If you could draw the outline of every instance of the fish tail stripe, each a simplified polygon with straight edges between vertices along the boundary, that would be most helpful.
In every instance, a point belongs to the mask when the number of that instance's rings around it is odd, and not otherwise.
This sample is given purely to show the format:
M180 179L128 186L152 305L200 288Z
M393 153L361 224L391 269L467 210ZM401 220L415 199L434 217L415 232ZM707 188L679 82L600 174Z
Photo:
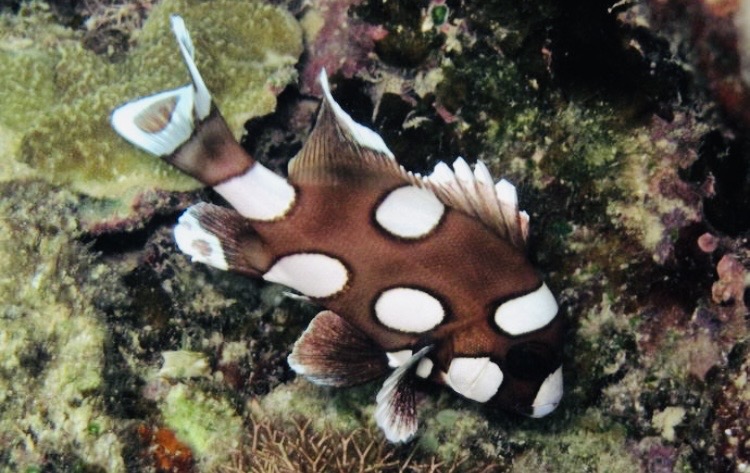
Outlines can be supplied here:
M207 185L216 186L233 178L244 174L256 163L241 147L234 137L224 119L217 108L213 107L206 119L198 123L189 139L185 142L172 154L164 157L167 162Z
M284 218L295 205L297 197L297 193L295 189L287 180L263 166L263 165L255 161L245 172L235 175L213 187L223 197L243 216L249 219L261 221L275 221ZM241 164L240 160L234 163Z

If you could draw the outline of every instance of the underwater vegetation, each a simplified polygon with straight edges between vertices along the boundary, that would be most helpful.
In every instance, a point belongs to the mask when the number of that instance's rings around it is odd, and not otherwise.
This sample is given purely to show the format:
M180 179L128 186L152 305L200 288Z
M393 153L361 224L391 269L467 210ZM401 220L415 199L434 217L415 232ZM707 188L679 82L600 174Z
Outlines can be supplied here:
M688 0L627 2L393 1L160 1L84 1L63 7L37 2L0 2L0 450L0 471L576 471L657 472L750 471L750 272L750 167L747 112L747 14L740 2ZM170 230L181 210L194 202L218 197L120 140L108 125L111 108L132 97L187 82L167 22L174 11L184 16L196 41L197 60L216 99L245 148L270 167L281 170L303 143L316 109L315 67L327 65L338 102L357 120L375 128L408 169L423 173L458 155L487 162L493 175L513 181L531 218L530 253L560 301L566 319L565 398L555 414L540 420L490 412L443 391L424 389L417 400L424 421L413 444L389 445L371 420L377 384L333 392L294 378L285 358L316 309L284 295L283 289L188 263L175 247Z

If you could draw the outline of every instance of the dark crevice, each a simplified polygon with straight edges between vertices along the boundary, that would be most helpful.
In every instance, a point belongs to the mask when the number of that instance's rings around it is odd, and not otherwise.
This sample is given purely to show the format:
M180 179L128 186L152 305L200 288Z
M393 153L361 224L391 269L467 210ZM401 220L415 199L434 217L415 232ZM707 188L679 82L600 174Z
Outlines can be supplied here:
M729 139L719 131L714 129L703 137L698 153L698 160L688 169L681 174L683 178L696 184L709 183L706 197L703 202L705 221L717 231L732 237L742 235L750 230L750 161L750 140Z
M123 254L135 251L141 251L150 237L161 227L174 225L177 219L178 213L168 213L170 214L157 215L152 218L141 228L131 231L101 234L96 236L88 235L84 235L80 240L86 244L90 244L93 251L98 252L105 256Z
M242 147L255 159L272 169L281 173L286 173L286 164L300 149L314 119L314 115L320 100L302 95L296 85L290 85L284 89L278 97L276 110L270 114L250 119L245 125L245 133L241 140Z

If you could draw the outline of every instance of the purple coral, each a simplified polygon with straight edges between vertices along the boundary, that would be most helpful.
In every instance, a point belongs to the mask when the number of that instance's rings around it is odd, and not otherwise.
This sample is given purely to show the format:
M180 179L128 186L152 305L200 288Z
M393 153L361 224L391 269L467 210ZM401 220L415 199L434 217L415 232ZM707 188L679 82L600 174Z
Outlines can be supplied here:
M315 12L321 16L322 24L319 30L311 35L306 48L308 56L301 74L300 88L303 93L320 95L320 87L316 77L324 67L330 76L339 74L346 78L352 78L360 70L369 67L376 42L386 37L389 32L382 26L369 24L349 14L350 8L361 4L363 0L320 0L315 3Z

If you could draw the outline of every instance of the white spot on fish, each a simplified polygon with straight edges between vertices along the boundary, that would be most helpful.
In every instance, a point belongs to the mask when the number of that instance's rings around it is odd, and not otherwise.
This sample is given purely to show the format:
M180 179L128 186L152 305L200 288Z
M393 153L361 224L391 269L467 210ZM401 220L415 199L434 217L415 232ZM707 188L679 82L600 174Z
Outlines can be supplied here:
M375 314L378 320L389 328L410 333L420 333L428 331L437 326L443 320L445 313L441 303L431 295L417 289L401 287L397 287L383 292L378 298L375 304Z
M445 380L448 385L458 393L469 399L479 402L486 402L495 395L502 383L504 376L498 365L493 362L487 357L474 358L464 357L459 357L452 360Z
M508 300L499 306L495 311L494 320L500 329L513 336L519 335L543 328L554 318L558 310L556 300L544 282L539 289L524 295Z
M348 281L348 272L344 264L337 259L327 255L315 253L300 253L286 256L279 259L263 276L264 280L285 285L310 297L321 298L332 296L345 288Z
M375 219L382 228L391 234L403 238L412 239L424 237L438 225L445 211L445 207L435 195L427 189L411 186L397 188L389 193L376 210Z
M416 370L416 375L422 378L428 378L432 372L433 366L434 368L434 363L428 358L423 358L419 363Z

